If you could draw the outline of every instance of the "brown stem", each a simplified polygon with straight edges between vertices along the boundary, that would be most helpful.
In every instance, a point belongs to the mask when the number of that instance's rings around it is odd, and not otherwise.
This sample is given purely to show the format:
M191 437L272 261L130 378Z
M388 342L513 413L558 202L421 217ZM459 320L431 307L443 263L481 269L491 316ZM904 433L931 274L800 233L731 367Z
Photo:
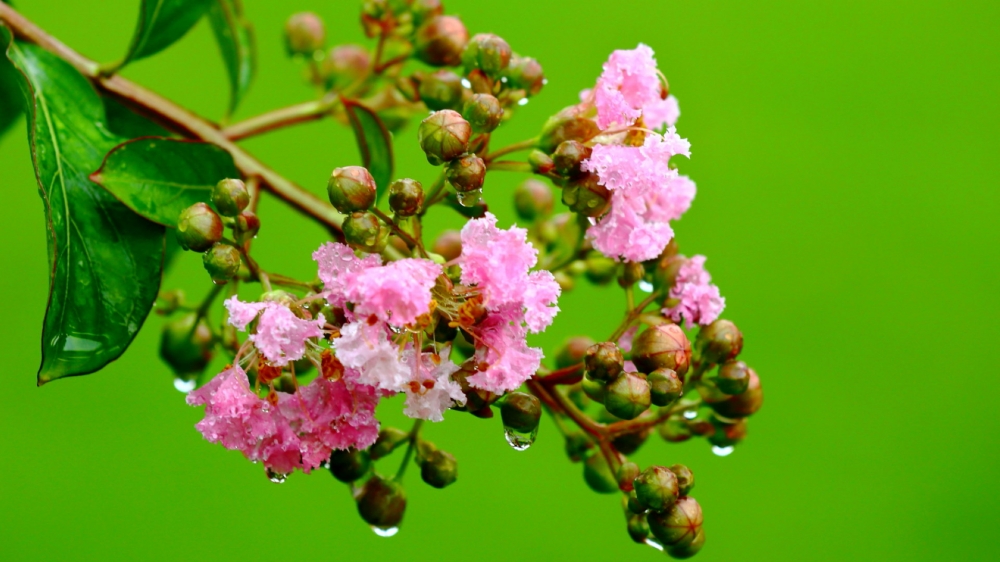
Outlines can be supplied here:
M510 171L530 173L533 171L528 163L524 162L508 161L492 161L487 163L487 170L506 171Z
M575 384L581 381L583 374L583 363L576 364L553 371L540 378L543 384L550 387L558 385L570 385Z
M659 297L659 292L654 292L628 312L620 325L616 330L606 341L616 342L621 336L642 313L645 308Z
M222 134L231 141L240 140L276 129L300 123L321 119L331 111L339 101L339 96L326 96L321 100L306 102L268 112L231 125L222 129Z
M488 154L484 159L488 163L502 156L512 153L533 148L537 142L537 138L530 138L498 149Z

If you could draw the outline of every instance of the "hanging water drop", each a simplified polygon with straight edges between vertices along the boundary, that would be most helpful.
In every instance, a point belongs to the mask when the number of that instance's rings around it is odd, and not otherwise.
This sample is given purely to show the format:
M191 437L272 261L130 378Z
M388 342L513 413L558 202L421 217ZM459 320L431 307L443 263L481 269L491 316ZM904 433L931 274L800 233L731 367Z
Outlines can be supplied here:
M647 545L659 551L664 551L664 546L655 540L647 538L644 542Z
M464 207L470 207L480 203L481 200L482 190L473 190L471 191L457 194L458 203Z
M647 293L651 293L653 291L653 287L652 283L644 280L640 280L637 284L638 288L642 291Z
M730 455L734 450L734 446L719 447L721 446L713 446L712 451L716 456L724 457Z
M697 415L697 411L695 410L688 410L683 413L683 417L688 420L696 419Z
M271 482L279 484L283 483L286 481L288 474L284 473L280 473L272 470L270 468L266 468L265 471L266 475Z
M519 432L509 427L504 426L504 430L505 438L508 444L516 451L524 451L531 447L537 437L538 431L538 425L529 433L525 433Z
M391 537L397 534L400 528L396 527L383 527L371 526L372 531L377 535L381 537Z
M195 389L196 385L196 380L186 380L178 377L174 379L174 386L176 390L185 394L190 392Z

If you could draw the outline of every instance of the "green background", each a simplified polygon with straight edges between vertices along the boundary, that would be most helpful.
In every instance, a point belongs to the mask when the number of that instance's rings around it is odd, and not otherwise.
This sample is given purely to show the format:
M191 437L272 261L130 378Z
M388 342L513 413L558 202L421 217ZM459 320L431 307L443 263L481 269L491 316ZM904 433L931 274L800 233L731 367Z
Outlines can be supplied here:
M494 31L546 67L549 86L497 134L503 142L521 140L593 82L610 50L649 43L681 103L680 133L693 143L693 159L683 167L699 184L698 198L677 229L683 252L703 254L728 303L726 314L746 333L745 359L762 375L766 406L750 423L751 437L728 458L715 458L704 441L671 446L654 437L636 457L640 464L686 462L699 478L694 494L705 509L708 540L699 560L996 560L1000 496L996 352L1000 277L997 93L1000 89L999 4L995 2L787 1L746 2L446 0L473 32ZM347 559L426 560L659 559L660 554L629 542L616 497L590 493L548 420L532 450L518 454L505 445L499 420L480 420L454 412L425 434L460 460L460 480L445 491L430 489L410 472L408 517L396 538L378 538L363 525L344 486L323 472L274 485L238 454L209 444L192 428L201 410L187 407L155 353L162 318L152 317L126 356L98 374L35 387L40 328L46 300L45 228L21 121L0 143L0 177L4 201L0 232L4 400L0 410L0 559ZM327 20L332 42L360 40L357 2L246 1L246 11L257 28L261 70L238 118L310 98L300 67L283 56L281 25L291 11L314 9ZM204 21L172 49L129 67L123 74L214 119L222 116L229 88L210 30ZM107 62L124 54L138 8L135 1L21 0L23 13L90 58ZM245 142L250 152L319 194L332 167L360 162L348 131L323 121ZM254 249L265 268L311 277L310 253L325 237L271 199L260 205L264 226ZM577 331L607 334L624 307L620 290L580 287L560 300L564 312L541 341L550 348ZM164 282L198 296L207 288L197 257L184 254ZM399 136L399 172L429 182L434 171L420 160L412 126ZM507 223L513 218L504 196L522 176L496 173L487 181L487 195ZM398 398L381 409L388 423L402 422Z

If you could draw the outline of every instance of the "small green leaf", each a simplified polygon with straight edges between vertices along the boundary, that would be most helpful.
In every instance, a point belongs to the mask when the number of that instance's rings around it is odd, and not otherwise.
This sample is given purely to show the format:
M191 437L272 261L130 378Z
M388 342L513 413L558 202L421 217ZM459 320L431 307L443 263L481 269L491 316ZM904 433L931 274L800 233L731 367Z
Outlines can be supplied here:
M153 55L165 49L178 40L190 30L204 14L214 0L142 0L136 27L129 49L125 57L114 69L118 69L133 61Z
M228 112L232 113L249 88L256 70L256 52L253 29L249 22L244 18L241 0L215 0L208 9L208 15L227 69L231 86L230 104Z
M212 187L221 179L240 177L230 153L212 144L155 137L134 139L116 147L109 152L99 170L90 175L90 179L103 187L128 207L148 220L171 228L175 227L181 211L198 202L209 202Z
M158 293L164 249L164 227L145 221L88 179L88 173L99 166L106 152L124 140L106 131L102 102L88 81L69 64L37 46L11 40L11 33L0 25L0 36L8 58L27 79L27 106L30 110L29 138L39 191L45 205L48 232L48 250L51 267L49 300L42 335L42 361L38 376L38 385L58 378L92 373L119 357L132 341L147 316Z
M0 136L7 131L14 123L23 111L23 95L20 84L24 80L6 57L0 57Z
M378 200L382 198L392 180L394 165L391 135L379 117L369 108L356 101L342 98L342 102L356 137L361 154L364 167L369 170L376 182Z

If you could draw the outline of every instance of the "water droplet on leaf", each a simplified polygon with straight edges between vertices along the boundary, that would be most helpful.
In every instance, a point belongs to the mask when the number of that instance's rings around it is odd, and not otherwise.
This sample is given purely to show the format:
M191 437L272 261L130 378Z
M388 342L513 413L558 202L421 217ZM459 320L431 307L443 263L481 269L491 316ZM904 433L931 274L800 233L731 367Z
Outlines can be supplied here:
M538 431L538 426L529 434L519 432L509 427L504 426L504 430L505 438L508 444L516 451L524 451L531 447L537 437Z

